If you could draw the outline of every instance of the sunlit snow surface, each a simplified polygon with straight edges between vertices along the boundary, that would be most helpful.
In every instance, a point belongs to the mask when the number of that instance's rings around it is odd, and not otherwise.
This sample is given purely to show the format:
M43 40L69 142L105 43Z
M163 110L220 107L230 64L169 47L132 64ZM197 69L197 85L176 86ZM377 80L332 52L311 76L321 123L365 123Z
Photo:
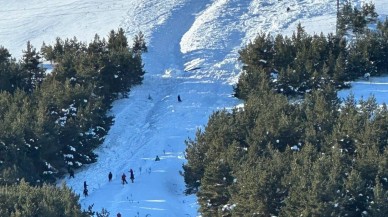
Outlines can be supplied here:
M143 58L147 72L143 85L133 88L128 98L115 101L110 113L115 116L115 122L101 147L95 151L99 155L98 162L87 166L76 172L74 179L65 178L59 182L66 182L76 193L81 195L80 202L84 209L93 204L96 211L106 208L113 217L119 212L125 217L132 216L198 216L195 196L186 196L183 192L185 188L183 178L180 174L184 163L185 139L195 137L195 133L198 128L203 128L213 111L225 108L230 109L242 102L232 97L233 85L237 80L241 67L237 60L239 50L261 32L291 35L299 21L308 33L335 32L336 1L328 0L165 0L54 0L47 1L37 0L0 0L0 44L10 50L13 57L20 58L28 40L39 50L43 42L50 44L54 43L56 37L67 38L77 37L80 41L90 42L96 33L105 38L112 29L124 28L130 41L141 30L145 35L149 51ZM379 102L386 102L387 78L371 78L370 82L362 81L355 81L351 90L341 92L339 96L344 97L351 91L357 96L375 94ZM388 15L388 0L375 0L377 12L384 18ZM127 174L131 167L135 172L135 182L123 186L120 182L122 172ZM89 186L89 197L83 197L82 192L84 180ZM108 183L108 174L111 170L113 174L113 181ZM176 102L178 93L183 98L181 103ZM160 161L154 161L156 155L160 157ZM354 4L362 4L360 0ZM286 12L288 6L291 10Z

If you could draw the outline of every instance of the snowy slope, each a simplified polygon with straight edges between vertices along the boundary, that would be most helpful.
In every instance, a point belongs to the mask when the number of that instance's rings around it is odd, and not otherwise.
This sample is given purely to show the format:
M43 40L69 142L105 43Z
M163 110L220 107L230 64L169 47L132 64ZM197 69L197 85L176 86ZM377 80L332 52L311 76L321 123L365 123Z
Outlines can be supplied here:
M36 0L20 0L16 1L0 0L0 44L9 49L12 55L19 59L28 39L38 50L43 42L51 43L59 36L63 38L76 36L80 41L91 41L95 33L105 37L111 29L124 28L130 41L139 30L145 34L149 51L144 57L146 74L144 84L133 89L130 93L129 98L116 101L111 111L115 117L115 121L104 143L96 152L99 156L97 163L87 166L76 172L74 179L65 178L60 182L66 182L76 193L81 194L80 202L84 209L94 203L94 210L100 211L105 207L113 217L120 211L123 217L132 216L196 216L198 207L194 196L183 195L184 187L183 178L180 174L184 161L185 139L194 137L197 128L202 128L207 122L209 115L217 109L230 108L241 103L231 96L233 92L232 86L237 79L241 67L237 61L239 49L253 39L260 32L291 34L300 21L309 33L333 32L335 28L336 4L333 0L153 0L52 0L43 2ZM135 172L135 182L124 185L120 183L122 173L127 174L131 167ZM387 0L375 0L378 14L388 15ZM81 196L84 180L89 186L89 197ZM108 182L108 174L111 170L113 174L113 182ZM184 102L177 102L178 93ZM154 161L156 155L160 156L161 161ZM361 5L361 0L353 2ZM287 7L291 8L290 12L286 12Z

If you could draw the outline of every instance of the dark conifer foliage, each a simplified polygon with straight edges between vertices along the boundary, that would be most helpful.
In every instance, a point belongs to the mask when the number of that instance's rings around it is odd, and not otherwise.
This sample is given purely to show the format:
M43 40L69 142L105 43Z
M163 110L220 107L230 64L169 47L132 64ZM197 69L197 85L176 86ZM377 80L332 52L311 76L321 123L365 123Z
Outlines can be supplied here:
M90 215L82 211L80 206L78 203L79 196L75 195L72 190L66 187L67 186L57 187L48 185L44 185L40 187L33 187L31 186L23 180L19 184L15 184L6 186L0 186L0 216L5 217L14 217L18 216L29 217L50 217L54 216L73 217L86 217Z
M41 56L31 44L27 41L27 48L23 52L23 56L19 63L16 62L16 60L12 58L7 49L0 47L0 73L1 77L0 82L0 90L4 90L9 92L13 92L20 89L28 93L32 93L42 83L45 76L43 68L41 64Z
M387 22L379 23L377 31L367 31L356 23L361 16L373 17L365 9L357 11L347 5L344 10L348 10L350 14L344 17L355 26L358 36L347 42L342 36L307 35L300 24L291 38L280 35L275 37L262 33L255 40L240 51L240 59L243 63L243 70L235 90L236 96L244 100L244 108L228 111L217 111L213 113L203 131L198 130L196 138L187 140L186 157L188 161L183 167L187 193L196 193L200 207L199 212L204 216L277 216L281 217L302 216L388 216L387 198L388 194L388 150L387 146L388 112L386 104L378 105L373 97L356 101L352 95L341 102L337 97L337 90L346 87L346 82L362 76L366 73L377 75L386 72L387 42Z
M108 38L108 49L113 51L117 51L125 49L129 48L128 47L128 45L127 38L126 38L124 30L121 28L120 27L116 33L114 30L111 30L111 31Z
M186 193L197 192L201 213L205 216L298 216L302 214L308 216L362 216L366 213L386 213L386 207L379 196L376 198L376 190L381 195L388 195L388 170L383 167L387 162L387 136L383 133L387 128L387 107L379 108L373 99L357 102L350 97L341 107L333 87L328 86L320 90L312 91L302 103L292 104L282 95L264 91L251 95L245 103L244 109L230 112L215 112L203 132L198 132L196 139L189 142L186 153L188 161L183 168L188 190L197 189Z
M40 86L43 81L45 75L45 71L43 68L41 60L41 56L37 53L35 48L31 45L29 41L27 43L27 47L25 51L23 51L23 55L21 64L20 81L21 81L20 85L18 85L19 88L29 93L30 93L38 87Z
M133 44L132 49L135 54L140 54L144 52L148 52L148 48L147 48L144 36L144 35L141 31L136 35L135 36Z
M362 34L368 31L367 24L374 23L377 21L378 14L375 11L375 7L373 3L367 3L363 4L362 8L353 7L351 1L344 1L342 5L341 9L337 15L337 33L341 36L347 34L352 33L357 35Z
M16 90L17 76L17 71L18 71L20 67L19 66L14 59L11 58L11 55L7 49L1 46L0 47L0 91L3 91L12 92Z
M315 89L319 89L328 84L334 85L337 89L348 88L348 82L357 78L362 77L366 74L373 75L378 75L387 71L387 65L386 61L388 44L386 38L386 23L379 23L377 30L373 31L366 29L367 23L376 22L376 17L373 4L365 4L362 10L353 9L350 4L344 4L339 21L339 25L347 26L351 24L354 32L357 32L356 37L348 41L342 36L346 33L334 35L329 33L326 37L322 34L308 35L301 24L298 25L296 30L290 38L282 35L273 36L263 33L259 34L255 40L240 51L240 60L243 64L243 68L244 72L235 87L235 94L238 98L245 99L250 91L254 90L260 73L270 78L270 84L273 89L288 96L300 96ZM343 29L344 33L349 29Z
M0 101L2 105L0 109L0 171L1 175L0 184L11 184L23 177L27 181L34 184L49 182L53 182L68 171L96 161L97 157L93 152L103 141L113 121L112 117L106 115L113 100L127 95L132 86L142 84L144 73L141 52L135 54L132 48L128 46L128 42L123 30L120 29L116 32L112 30L108 42L96 35L90 43L79 42L76 38L62 40L58 37L54 45L42 44L41 53L45 59L51 61L54 66L54 70L46 75L45 70L42 66L42 57L29 42L20 62L16 62L5 48L0 47L0 65L1 83Z

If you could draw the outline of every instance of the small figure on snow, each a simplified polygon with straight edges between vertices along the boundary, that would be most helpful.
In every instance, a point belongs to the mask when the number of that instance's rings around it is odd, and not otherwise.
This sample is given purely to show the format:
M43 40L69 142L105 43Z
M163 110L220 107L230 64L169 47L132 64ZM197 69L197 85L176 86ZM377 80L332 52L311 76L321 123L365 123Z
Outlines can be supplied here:
M369 81L370 75L370 73L366 73L365 72L364 77L367 81Z
M155 161L160 161L160 159L158 155L157 155L155 159Z
M150 100L152 100L152 98L150 94L148 96L149 101Z
M86 181L84 181L84 189L88 189L87 188L88 184L87 186Z
M121 212L117 213L117 217L121 217L121 213L119 213Z
M74 178L74 172L70 167L69 170L69 178Z
M110 171L108 175L109 183L112 179L112 175L113 176L111 172Z
M130 169L129 173L130 171L130 178L132 182L133 184L134 182L134 178L135 180L134 175L134 173L132 169Z
M289 12L290 11L290 7L287 7L287 12Z
M178 97L178 102L182 102L180 95L178 95L178 96L177 99Z
M86 188L84 188L83 193L85 197L88 196L88 189Z
M128 184L127 180L126 182L126 177L125 173L123 173L122 178L122 184L125 185L123 184Z

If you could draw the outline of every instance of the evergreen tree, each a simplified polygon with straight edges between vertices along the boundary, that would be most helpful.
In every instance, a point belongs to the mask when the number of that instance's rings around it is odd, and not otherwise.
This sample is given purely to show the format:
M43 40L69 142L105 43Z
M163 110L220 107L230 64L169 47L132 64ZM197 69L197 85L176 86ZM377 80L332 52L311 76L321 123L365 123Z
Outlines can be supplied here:
M366 17L367 21L370 22L376 22L378 15L375 10L375 5L372 3L365 3L364 5L363 3L362 10L363 16Z
M16 81L16 75L17 67L15 63L14 59L11 58L11 55L7 49L1 46L0 47L0 91L6 91L11 92L16 89L15 85Z
M40 55L37 53L35 48L31 45L29 41L27 43L27 48L24 52L21 65L22 66L20 74L20 82L21 82L18 86L25 91L29 93L30 93L35 89L40 86L44 78L44 72L45 72L44 68L40 65L41 63L40 59L41 59Z
M42 55L46 60L50 61L51 64L53 64L53 62L55 59L55 55L53 49L53 47L52 46L48 46L43 42L42 46L40 51Z
M363 15L361 11L360 11L356 8L354 8L353 13L353 21L352 19L353 27L353 32L357 34L360 34L364 32L365 28L367 23L364 16Z
M342 81L345 81L349 79L349 76L347 75L347 71L345 59L345 56L343 52L340 52L336 60L336 63L334 68L333 79L334 80L336 84L341 85L340 87L342 87Z
M132 49L127 46L126 38L123 30L119 30L111 40L111 49L108 48L108 43L97 35L89 46L79 41L75 38L63 40L57 37L55 46L43 44L41 51L46 59L54 62L53 72L45 76L41 63L40 56L28 41L26 50L21 61L16 62L5 48L0 47L0 101L2 105L0 109L0 186L17 183L22 178L35 185L48 182L53 182L67 172L68 168L77 168L96 161L97 155L92 151L102 143L113 121L112 117L105 115L111 107L111 102L119 96L128 94L132 86L141 84L144 74L141 53L134 54Z
M124 49L128 49L128 45L127 38L123 29L121 28L120 27L116 33L114 30L111 30L111 31L108 38L108 43L107 45L109 50L114 51L118 51Z
M221 216L223 206L226 205L230 197L227 188L232 182L232 178L230 174L230 170L227 164L220 158L220 162L213 162L208 165L205 170L204 175L202 179L202 186L200 190L197 195L201 204L200 211L204 216Z
M138 53L140 54L148 51L148 48L147 48L144 36L144 34L140 31L135 37L133 43L132 49L133 53L138 54Z
M46 217L56 216L71 217L87 217L88 215L80 210L81 208L78 202L79 196L76 196L70 189L65 186L57 187L48 185L44 185L41 187L33 187L31 186L23 180L19 183L21 184L0 187L0 216L7 217L16 217L20 216L27 217L33 217L37 216Z
M273 40L271 36L259 35L258 39L240 51L243 72L235 88L236 96L244 100L244 109L237 109L228 113L218 112L212 115L204 131L197 132L196 139L188 142L187 155L188 163L184 165L184 175L187 186L187 193L197 192L201 214L205 216L362 216L370 215L383 216L387 213L383 202L387 192L387 133L387 105L378 107L373 97L366 100L355 101L352 95L340 104L336 90L347 86L344 82L357 78L367 72L376 73L383 70L384 61L379 57L384 56L386 47L384 42L388 25L380 23L376 33L364 33L349 43L341 36L307 35L300 24L288 44L287 39L280 35ZM348 3L349 15L345 25L350 29L354 28L357 11ZM227 173L233 181L227 185L220 184L221 177ZM295 101L294 95L300 95L303 100ZM227 170L220 169L221 163Z

